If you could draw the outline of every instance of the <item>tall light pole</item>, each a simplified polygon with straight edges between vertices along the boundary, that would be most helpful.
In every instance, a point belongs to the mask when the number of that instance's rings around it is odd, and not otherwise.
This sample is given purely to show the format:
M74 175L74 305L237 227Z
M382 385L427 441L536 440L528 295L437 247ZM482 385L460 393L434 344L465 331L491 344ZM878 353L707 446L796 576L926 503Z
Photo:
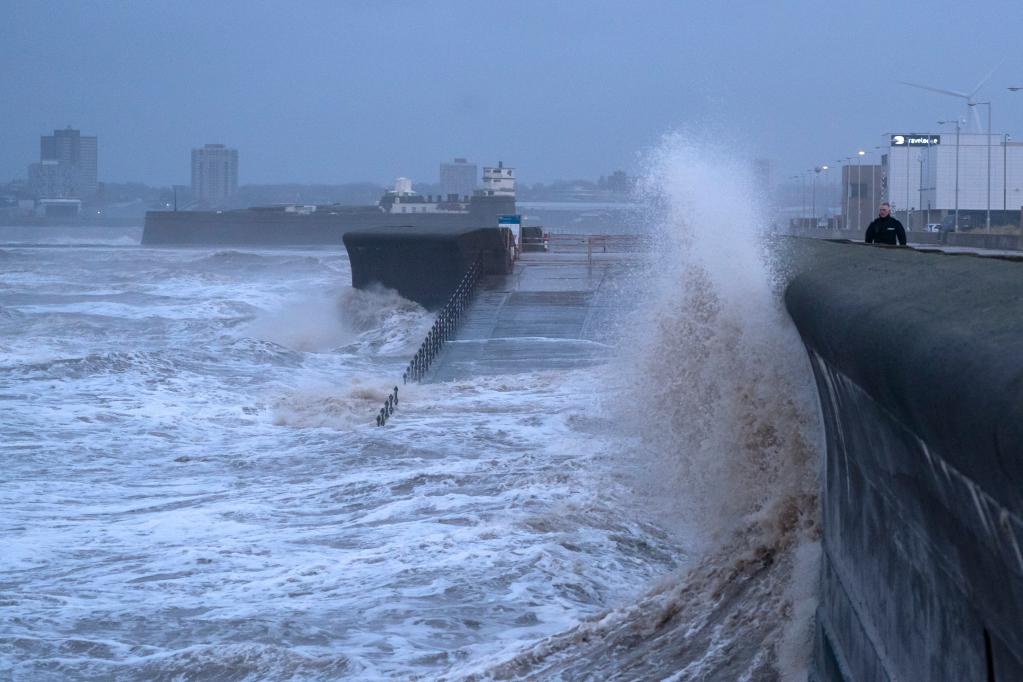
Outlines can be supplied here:
M800 225L805 220L807 203L806 198L806 192L805 173L801 172L800 174L801 190L802 202L802 206L800 218Z
M1007 176L1005 168L1007 164L1005 158L1007 151L1007 142L1010 136L1006 135L1005 138L1005 145L1003 153L1003 211L1006 211L1007 197ZM1018 92L1023 90L1023 87L1017 86L1011 86L1007 88L1010 92ZM1023 230L1023 223L1021 223L1021 230Z
M907 230L911 230L911 222L910 207L911 203L910 196L910 184L911 162L911 147L907 145L905 148L907 160L906 171L907 175L906 180L906 204L905 209L906 223L905 227Z
M836 164L835 168L838 169L838 175L835 176L835 193L838 198L838 209L842 216L842 222L845 223L845 207L842 206L842 190L842 162L841 158L836 158L835 163ZM835 220L835 229L838 229L839 223L837 217ZM843 223L842 228L846 227Z
M815 194L816 178L820 171L820 167L815 167L806 172L814 173L811 177L812 184L811 191L811 202L812 224L814 228L818 227L816 208L816 198Z
M845 156L845 165L846 171L849 175L849 217L852 218L852 156ZM856 187L856 229L859 230L859 187Z
M821 190L825 196L828 196L828 165L823 165L825 166L820 166L814 169L817 173L825 173L825 183ZM813 218L814 222L813 227L820 227L820 222L816 218L815 214ZM825 201L826 208L828 205L827 198ZM827 210L826 213L827 216Z
M872 215L877 211L879 203L877 200L876 191L877 182L876 181L875 174L877 165L872 160L871 165L872 174L871 195L871 207ZM878 160L880 160L880 151L884 148L880 146L875 146L874 149L878 154Z
M851 194L852 182L852 157L844 157L846 164L846 173L848 177L847 187L845 191L847 201L848 215L847 222L851 222L848 218L851 218L852 214L852 198ZM859 229L858 220L855 229Z
M958 117L954 120L956 127L956 141L955 164L955 231L959 232L959 158L960 132L961 122ZM951 123L953 121L938 121L939 125L943 125Z
M1003 214L1002 219L1004 222L1007 218L1006 214L1007 208L1007 144L1010 137L1006 132L1003 135Z
M824 174L824 182L822 190L822 193L824 197L825 229L830 224L830 220L828 216L828 207L830 203L830 176L828 172L829 166L825 164L821 166L821 170Z
M858 227L862 227L862 185L861 160L866 152L863 150L858 150L856 159L857 161L857 221Z
M991 224L991 210L990 206L991 202L991 132L991 101L986 102L978 102L970 103L969 106L974 107L978 105L986 105L988 109L987 134L987 200L986 229L990 232Z

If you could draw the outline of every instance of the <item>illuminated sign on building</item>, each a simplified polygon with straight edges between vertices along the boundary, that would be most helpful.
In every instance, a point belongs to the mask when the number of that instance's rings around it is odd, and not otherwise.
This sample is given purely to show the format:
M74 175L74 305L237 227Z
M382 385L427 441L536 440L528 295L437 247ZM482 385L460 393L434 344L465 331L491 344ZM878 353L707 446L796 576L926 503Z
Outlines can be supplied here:
M914 134L893 134L891 137L891 147L902 146L927 146L940 144L940 135Z

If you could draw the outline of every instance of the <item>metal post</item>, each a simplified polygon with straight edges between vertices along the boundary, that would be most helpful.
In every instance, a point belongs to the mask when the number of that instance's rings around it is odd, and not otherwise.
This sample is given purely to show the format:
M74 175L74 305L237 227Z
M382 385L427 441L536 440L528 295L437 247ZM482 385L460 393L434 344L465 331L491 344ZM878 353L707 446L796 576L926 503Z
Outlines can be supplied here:
M906 221L905 230L911 230L910 217L910 167L911 163L910 154L910 148L907 144L905 148L907 157L907 161L906 196L907 199L906 204Z
M986 226L987 231L990 232L991 226L991 135L992 131L991 124L992 110L991 101L987 102L988 112L987 147L987 203Z
M959 136L960 124L959 119L955 119L955 231L959 232Z
M873 216L873 212L877 210L878 203L876 200L875 186L876 188L875 171L876 166L872 161L871 166L871 190L870 194L871 198L871 211Z
M816 181L816 177L819 172L819 168L814 168L812 178L811 201L812 225L815 229L818 225L816 211L815 189Z
M1007 218L1004 214L1007 210L1007 145L1008 135L1006 132L1003 136L1003 221Z
M805 173L800 172L800 176L801 188L801 201L800 226L802 229L802 221L805 220L806 210L806 196L805 177Z
M858 229L862 228L862 208L861 185L861 155L857 153L857 181L856 188L857 200L856 204L857 210L857 227Z

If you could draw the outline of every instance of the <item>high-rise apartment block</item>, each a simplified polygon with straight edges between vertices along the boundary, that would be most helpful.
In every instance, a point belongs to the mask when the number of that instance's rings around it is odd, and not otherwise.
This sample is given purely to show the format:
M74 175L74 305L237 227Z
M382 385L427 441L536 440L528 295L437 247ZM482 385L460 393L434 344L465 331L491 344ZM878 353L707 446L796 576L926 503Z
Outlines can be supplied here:
M69 127L62 130L55 130L53 135L40 136L40 162L29 165L29 185L39 197L51 199L64 198L92 198L98 191L98 153L97 138L93 136L81 136L80 131Z
M457 158L451 163L441 163L439 176L441 197L446 197L453 194L462 197L471 196L476 188L478 170L476 164L470 163L464 158Z
M238 151L221 144L207 144L201 148L191 150L191 183L193 195L201 204L209 206L220 204L226 199L236 193L238 186Z

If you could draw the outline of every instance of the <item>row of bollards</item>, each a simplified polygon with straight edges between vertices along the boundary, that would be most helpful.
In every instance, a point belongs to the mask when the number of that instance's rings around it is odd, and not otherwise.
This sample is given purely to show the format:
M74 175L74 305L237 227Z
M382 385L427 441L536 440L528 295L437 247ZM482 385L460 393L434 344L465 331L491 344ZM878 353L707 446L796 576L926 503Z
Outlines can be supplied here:
M396 385L385 401L383 406L376 417L376 422L377 426L381 426L385 425L388 419L394 412L398 404L398 388Z
M444 344L454 336L459 322L474 293L479 280L481 269L480 258L476 259L470 267L443 308L439 311L432 327L418 350L402 375L403 383L421 380L428 371L433 361L439 354Z
M477 257L456 288L447 302L437 314L435 321L423 342L402 374L402 383L417 382L423 378L447 341L453 338L459 323L476 289L482 272L481 257ZM376 417L376 426L384 426L395 410L398 403L398 388L396 385Z

